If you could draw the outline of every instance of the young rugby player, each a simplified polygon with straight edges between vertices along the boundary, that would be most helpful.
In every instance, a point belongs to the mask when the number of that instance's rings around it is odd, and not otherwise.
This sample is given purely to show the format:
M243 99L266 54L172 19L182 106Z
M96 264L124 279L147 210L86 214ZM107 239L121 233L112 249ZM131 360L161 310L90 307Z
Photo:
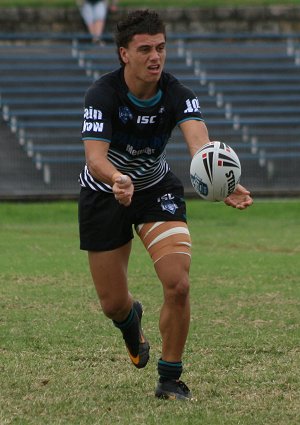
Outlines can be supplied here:
M155 11L139 10L131 13L117 25L116 42L121 68L102 76L86 93L84 118L82 132L86 156L86 165L80 176L81 189L79 211L81 249L87 250L91 273L104 313L122 333L131 361L138 368L146 367L149 357L149 343L142 331L141 322L143 312L141 303L133 298L128 289L127 270L133 235L133 226L151 257L158 277L163 287L164 298L160 313L159 326L162 339L161 357L158 362L158 382L155 393L156 397L168 399L191 399L191 391L180 379L183 368L182 359L189 328L190 314L189 291L189 275L191 251L191 240L186 220L186 209L182 184L170 170L164 152L174 126L179 126L192 156L203 145L209 141L208 132L200 112L198 100L193 92L182 84L172 75L163 71L166 55L166 35L164 23ZM239 184L237 188L225 201L227 205L243 210L252 204L250 193Z

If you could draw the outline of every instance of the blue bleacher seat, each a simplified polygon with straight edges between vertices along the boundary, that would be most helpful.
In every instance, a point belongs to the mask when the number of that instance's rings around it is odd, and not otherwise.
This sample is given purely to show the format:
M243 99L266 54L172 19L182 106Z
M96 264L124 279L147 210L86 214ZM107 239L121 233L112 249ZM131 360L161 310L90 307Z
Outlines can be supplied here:
M166 70L172 73L197 94L211 138L222 140L236 149L243 163L243 177L257 188L269 187L276 180L288 181L280 164L288 162L291 170L300 166L300 73L299 34L175 34L168 35ZM106 45L100 48L91 44L86 34L0 34L0 105L2 114L35 166L42 170L45 183L50 187L62 170L70 175L73 183L65 183L77 187L76 173L84 163L83 145L80 140L80 131L84 94L91 83L102 74L118 67L119 63L111 35L105 33ZM190 158L180 132L176 128L167 150L171 167L177 171L189 190L188 172ZM299 172L295 183L300 185ZM22 37L22 43L16 43Z

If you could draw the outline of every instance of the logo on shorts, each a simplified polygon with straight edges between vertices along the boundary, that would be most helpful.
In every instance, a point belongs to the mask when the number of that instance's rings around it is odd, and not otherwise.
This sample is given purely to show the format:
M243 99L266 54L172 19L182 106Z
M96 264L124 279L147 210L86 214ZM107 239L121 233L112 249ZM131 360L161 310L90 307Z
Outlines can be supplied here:
M158 198L158 202L160 202L162 210L162 211L166 211L172 214L176 214L175 213L178 208L178 207L174 201L174 197L172 194L168 193L162 196L163 197Z

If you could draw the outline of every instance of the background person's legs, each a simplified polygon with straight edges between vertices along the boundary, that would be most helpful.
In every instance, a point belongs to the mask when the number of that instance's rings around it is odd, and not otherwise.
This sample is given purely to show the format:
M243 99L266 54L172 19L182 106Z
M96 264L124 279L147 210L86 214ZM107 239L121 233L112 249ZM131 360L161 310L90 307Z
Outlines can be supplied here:
M107 5L106 1L102 1L94 6L87 3L84 4L81 9L81 14L91 36L94 42L100 41L104 30L106 20L107 10Z

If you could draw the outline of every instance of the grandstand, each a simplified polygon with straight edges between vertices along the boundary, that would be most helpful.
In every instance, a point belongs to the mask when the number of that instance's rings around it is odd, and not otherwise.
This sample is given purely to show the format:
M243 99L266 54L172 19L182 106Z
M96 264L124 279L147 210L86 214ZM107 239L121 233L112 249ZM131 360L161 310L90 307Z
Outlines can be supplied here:
M171 72L197 93L211 140L221 140L231 145L239 155L242 165L242 183L259 195L300 194L300 34L285 35L247 34L209 34L203 35L171 34L168 38L166 70ZM105 46L93 46L83 34L33 34L0 34L0 106L2 115L0 129L1 166L0 173L0 198L35 196L61 196L72 197L78 195L77 177L84 163L83 146L80 137L84 93L90 84L101 75L119 66L113 42L108 35ZM172 168L184 182L187 193L193 193L188 174L190 159L180 132L176 129L168 146L167 155Z

